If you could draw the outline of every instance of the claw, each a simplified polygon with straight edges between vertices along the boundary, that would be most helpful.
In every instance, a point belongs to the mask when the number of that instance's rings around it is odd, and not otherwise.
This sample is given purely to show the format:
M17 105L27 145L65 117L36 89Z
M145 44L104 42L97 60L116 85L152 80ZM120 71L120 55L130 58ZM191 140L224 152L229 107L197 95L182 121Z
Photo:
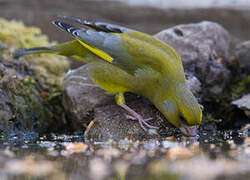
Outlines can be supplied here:
M154 119L152 118L148 118L143 120L146 121L146 122Z
M143 121L141 122L147 126L147 127L155 129L158 129L158 127L154 126L151 125L146 122L146 119L142 119L138 121Z
M135 117L127 114L125 115L126 119L133 120L137 120Z

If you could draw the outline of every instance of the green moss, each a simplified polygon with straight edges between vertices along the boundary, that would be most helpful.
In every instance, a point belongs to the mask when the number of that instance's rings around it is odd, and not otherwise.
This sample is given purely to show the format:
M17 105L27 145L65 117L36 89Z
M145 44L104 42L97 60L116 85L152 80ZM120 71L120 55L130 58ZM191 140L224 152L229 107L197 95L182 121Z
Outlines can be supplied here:
M250 75L247 75L243 77L240 79L241 80L232 85L231 89L232 91L231 90L231 95L232 99L234 99L239 98L237 97L244 95L242 94L250 93Z
M236 121L241 121L240 119L241 115L239 114L240 112L237 108L232 105L231 102L239 98L245 94L249 93L250 85L250 76L248 75L240 75L237 71L237 73L233 72L234 74L232 79L231 77L230 84L225 89L222 95L210 97L209 101L204 102L205 110L204 117L205 115L205 124L216 124L222 127L223 128L229 129L233 129Z
M11 61L12 60L11 53L17 49L22 48L26 48L55 45L55 42L50 43L47 36L42 34L40 29L35 27L26 27L22 22L14 21L16 20L8 21L0 18L0 43L4 44L9 47L10 47L10 51L5 51L4 58ZM61 56L48 54L37 54L35 55L31 55L23 57L29 63L34 64L34 69L37 74L55 80L56 84L61 85L62 76L65 71L69 67L69 63L66 58Z

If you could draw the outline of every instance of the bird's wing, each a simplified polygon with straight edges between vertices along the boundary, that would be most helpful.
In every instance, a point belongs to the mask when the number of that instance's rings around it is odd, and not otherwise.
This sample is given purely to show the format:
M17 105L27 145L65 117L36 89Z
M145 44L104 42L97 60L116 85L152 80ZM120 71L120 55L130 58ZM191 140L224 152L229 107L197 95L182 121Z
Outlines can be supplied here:
M79 28L60 21L54 21L53 23L60 28L65 31L69 32L74 37L86 48L96 55L109 62L121 68L131 74L135 74L139 71L144 70L148 70L159 73L165 72L170 70L178 71L180 67L182 70L182 64L180 58L173 48L156 38L146 34L140 32L116 25L106 23L98 22L91 22L70 17L65 17L64 15L63 19L73 21L81 24L85 26L85 28L83 27Z

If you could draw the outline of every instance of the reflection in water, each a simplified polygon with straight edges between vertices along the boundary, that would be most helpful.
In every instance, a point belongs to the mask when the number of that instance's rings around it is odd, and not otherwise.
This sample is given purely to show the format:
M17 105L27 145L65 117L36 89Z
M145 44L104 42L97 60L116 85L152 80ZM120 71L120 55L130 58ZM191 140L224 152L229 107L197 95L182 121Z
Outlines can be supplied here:
M193 179L199 179L207 176L207 179L213 179L217 177L225 177L240 174L244 177L248 176L250 172L250 139L247 132L239 133L229 132L219 132L211 135L208 131L201 134L199 140L182 137L177 139L174 137L170 137L159 139L142 140L124 139L117 141L110 139L105 141L99 140L87 140L80 136L71 136L63 135L59 136L53 135L50 137L41 137L37 142L31 142L27 141L18 145L6 143L1 146L0 159L1 163L0 172L0 179L37 179L46 177L46 179L95 179L116 178L123 179L126 177L134 179L146 178L151 179L156 177L177 179L184 176Z

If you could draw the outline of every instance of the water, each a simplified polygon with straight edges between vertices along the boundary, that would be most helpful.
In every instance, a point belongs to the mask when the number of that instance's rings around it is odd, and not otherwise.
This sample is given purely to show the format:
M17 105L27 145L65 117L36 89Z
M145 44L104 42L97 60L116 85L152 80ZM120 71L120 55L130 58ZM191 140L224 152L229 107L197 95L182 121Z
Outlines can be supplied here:
M35 140L27 140L22 143L13 141L1 143L0 152L0 180L16 179L98 179L134 179L153 179L157 178L184 179L213 179L223 177L229 178L236 177L248 178L250 174L250 140L248 131L241 133L229 131L212 133L208 132L203 132L200 136L199 140L195 140L184 137L176 138L172 137L144 140L140 141L128 138L117 141L110 139L104 141L101 139L86 139L80 135L57 135L53 134L41 137Z

